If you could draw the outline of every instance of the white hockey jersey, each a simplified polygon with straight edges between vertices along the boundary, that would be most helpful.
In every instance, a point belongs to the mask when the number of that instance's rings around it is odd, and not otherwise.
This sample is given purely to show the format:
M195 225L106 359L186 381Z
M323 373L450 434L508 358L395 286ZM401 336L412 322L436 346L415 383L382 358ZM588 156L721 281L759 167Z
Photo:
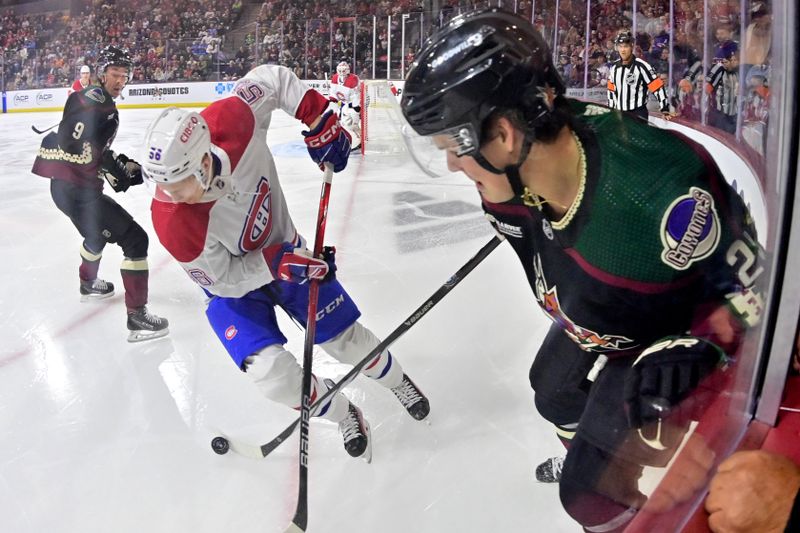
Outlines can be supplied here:
M344 104L350 103L355 106L360 105L360 81L357 75L350 73L342 80L337 72L331 77L330 96Z
M180 264L193 280L212 294L225 297L240 297L275 280L261 250L267 246L288 242L304 245L304 240L298 234L288 211L271 152L267 148L266 138L273 110L281 109L308 125L323 113L329 100L302 82L288 68L264 64L254 69L236 83L233 90L234 95L211 104L200 113L208 123L211 136L211 150L221 164L218 175L212 183L212 189L219 186L225 194L206 193L201 203L188 204L159 201L157 195L151 204L153 226L161 243Z

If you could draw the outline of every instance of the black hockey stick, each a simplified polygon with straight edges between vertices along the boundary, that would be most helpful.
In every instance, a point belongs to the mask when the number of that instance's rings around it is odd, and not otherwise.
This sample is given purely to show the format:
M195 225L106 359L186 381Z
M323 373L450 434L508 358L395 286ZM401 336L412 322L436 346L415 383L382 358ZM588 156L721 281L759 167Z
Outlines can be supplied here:
M319 280L311 278L310 282L307 321L304 346L300 425L300 437L298 470L298 499L295 514L290 525L286 528L286 533L305 532L307 526L308 512L308 503L307 499L309 431L309 422L311 414L311 390L313 354L315 339L317 307L319 290ZM326 163L323 177L323 181L320 198L313 253L314 258L321 257L326 226L328 206L333 172L333 165Z
M362 369L403 335L438 303L500 244L501 239L495 236L486 244L430 297L378 345L322 396L315 401L311 407L312 413L352 381ZM216 453L222 454L227 452L229 448L242 455L254 458L262 458L267 456L286 440L290 437L301 421L302 417L293 422L278 435L270 441L260 446L233 440L226 436L216 437L212 442L212 447Z
M35 133L39 134L42 134L47 132L59 126L61 122L59 122L45 129L41 130L32 125L31 124L31 128Z

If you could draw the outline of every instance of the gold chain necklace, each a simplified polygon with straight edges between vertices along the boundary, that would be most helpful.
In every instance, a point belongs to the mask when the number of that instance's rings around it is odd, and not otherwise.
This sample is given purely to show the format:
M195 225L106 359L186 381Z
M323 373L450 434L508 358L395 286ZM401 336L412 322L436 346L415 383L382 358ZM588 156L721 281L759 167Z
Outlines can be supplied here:
M559 221L551 222L552 227L557 230L562 230L571 222L581 204L585 189L587 170L586 158L582 143L575 132L571 131L573 137L576 143L579 154L578 172L579 176L579 187L575 198L565 214ZM543 205L549 202L537 195L530 192L528 188L524 187L522 198L524 204L528 206L535 207L541 211Z

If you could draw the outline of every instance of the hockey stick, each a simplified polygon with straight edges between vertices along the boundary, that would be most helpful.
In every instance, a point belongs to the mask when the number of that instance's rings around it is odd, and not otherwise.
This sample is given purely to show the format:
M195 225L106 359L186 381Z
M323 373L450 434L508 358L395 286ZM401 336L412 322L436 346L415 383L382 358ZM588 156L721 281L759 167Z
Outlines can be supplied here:
M308 518L307 486L308 476L309 421L311 413L311 390L313 354L313 349L315 342L316 321L319 286L319 281L311 278L309 289L308 314L304 343L300 425L300 436L298 469L298 499L295 514L286 532L305 532ZM316 232L312 257L316 258L321 256L322 252L333 171L333 166L326 162L323 178L316 228Z
M59 126L61 122L59 122L45 129L41 130L32 125L31 124L31 128L35 133L39 134L43 134Z
M315 401L311 407L312 413L352 381L362 369L403 335L438 303L499 245L501 241L500 237L495 236L486 244L432 295L378 345L322 396ZM212 447L216 453L222 454L227 452L229 448L242 455L258 459L266 457L291 436L303 417L293 422L278 435L270 441L260 446L233 440L226 436L216 437L212 443ZM218 445L213 444L220 438Z

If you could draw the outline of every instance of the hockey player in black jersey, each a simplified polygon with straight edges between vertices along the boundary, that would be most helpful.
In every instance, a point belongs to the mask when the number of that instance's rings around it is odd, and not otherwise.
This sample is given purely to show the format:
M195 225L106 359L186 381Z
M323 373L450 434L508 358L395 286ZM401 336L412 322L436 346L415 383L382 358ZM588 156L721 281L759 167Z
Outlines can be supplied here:
M44 137L32 169L33 173L51 179L50 190L55 206L69 217L84 239L80 250L79 289L83 301L111 297L114 293L114 284L98 278L99 263L105 246L108 242L120 245L124 254L121 270L127 313L128 340L132 342L165 336L168 332L168 321L150 313L146 306L148 294L147 234L129 213L103 192L105 181L117 192L124 192L131 186L143 183L140 165L123 154L116 154L110 148L118 129L119 121L114 98L119 97L129 78L132 61L127 51L108 45L98 53L96 71L100 85L88 87L69 96L57 131Z
M745 329L758 321L762 303L754 285L759 273L758 246L747 209L702 146L672 132L662 130L606 106L569 100L543 39L526 20L495 8L458 16L429 39L407 76L401 107L406 118L417 134L430 137L452 172L461 171L475 183L490 223L505 237L519 258L537 302L553 323L534 360L529 375L537 411L556 426L559 437L570 445L560 475L560 496L566 511L588 531L620 532L647 500L637 485L644 466L666 466L691 421L725 387ZM526 316L505 317L525 329Z

